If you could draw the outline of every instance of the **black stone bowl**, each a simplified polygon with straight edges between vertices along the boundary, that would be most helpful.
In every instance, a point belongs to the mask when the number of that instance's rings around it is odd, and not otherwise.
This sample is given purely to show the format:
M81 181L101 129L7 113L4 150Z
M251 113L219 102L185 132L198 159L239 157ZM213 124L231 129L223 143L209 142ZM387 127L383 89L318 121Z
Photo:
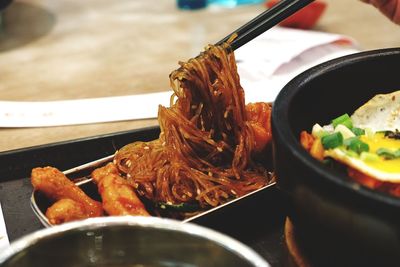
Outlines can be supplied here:
M327 62L310 69L299 75L285 86L274 103L272 115L274 162L278 186L290 203L289 216L301 241L301 245L317 266L400 266L400 199L372 190L360 185L338 171L330 169L310 156L299 144L299 135L302 130L310 131L314 123L329 124L330 120L345 113L351 114L368 100L377 94L400 90L400 48L393 48L364 52L347 56Z

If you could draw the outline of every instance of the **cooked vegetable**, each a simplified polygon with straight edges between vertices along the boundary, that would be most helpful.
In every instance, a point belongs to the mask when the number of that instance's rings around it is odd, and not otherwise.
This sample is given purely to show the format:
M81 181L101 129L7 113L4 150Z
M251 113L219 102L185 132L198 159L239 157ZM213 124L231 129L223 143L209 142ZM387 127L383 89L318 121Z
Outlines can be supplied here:
M343 143L346 148L359 154L362 152L368 152L369 150L369 145L363 142L357 137L352 137L345 140L344 139L344 143Z
M318 158L322 162L330 162L326 165L336 169L340 166L347 168L348 175L358 182L373 189L381 190L400 197L400 131L400 90L394 93L383 95L377 95L357 110L350 116L346 113L332 120L331 124L323 126L316 124L312 127L313 139L307 144L308 133L303 131L300 136L300 142L309 152L314 158ZM316 148L319 141L321 141L323 148L323 152ZM333 159L337 164L332 164Z
M354 127L351 129L353 133L357 136L365 135L365 130L357 127Z
M340 124L336 126L334 130L336 132L340 132L342 135L344 140L345 139L346 139L354 137L355 135L351 130L344 125Z
M332 125L335 127L340 124L344 125L345 126L350 129L353 127L353 124L351 119L349 115L346 113L332 120Z
M321 139L322 144L325 149L329 149L338 147L342 145L343 143L343 137L342 133L338 132L334 132L334 133L324 136Z
M304 148L308 151L310 151L315 139L313 136L305 131L302 131L300 134L300 142L303 147Z
M175 204L167 203L159 202L161 203L156 203L156 206L161 209L177 212L193 212L198 211L200 210L200 206L198 204L192 203L185 203Z
M321 142L321 139L316 139L313 144L310 150L310 154L315 158L319 160L323 160L324 156L324 150L323 146Z
M400 158L400 149L398 149L394 151L390 149L386 148L379 148L376 152L376 154L385 158L386 159L393 159Z

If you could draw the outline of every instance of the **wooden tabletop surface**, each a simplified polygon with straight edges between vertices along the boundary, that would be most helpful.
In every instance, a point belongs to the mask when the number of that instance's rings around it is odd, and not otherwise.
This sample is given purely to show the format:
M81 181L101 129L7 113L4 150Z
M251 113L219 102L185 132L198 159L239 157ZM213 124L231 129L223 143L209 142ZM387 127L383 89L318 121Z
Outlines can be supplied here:
M128 0L113 1L103 0L69 1L65 0L23 0L14 2L2 13L2 30L0 34L0 100L33 101L59 100L128 95L168 90L169 86L168 74L177 67L178 60L185 60L198 54L206 44L214 43L264 10L264 5L255 5L229 9L206 9L192 12L177 10L174 0L152 1L138 0L134 1ZM375 9L357 0L325 0L328 4L328 8L314 30L343 34L353 37L364 50L389 47L396 47L400 45L400 26L394 25ZM157 120L153 119L70 126L39 128L0 128L0 152L15 149L133 129L157 124Z

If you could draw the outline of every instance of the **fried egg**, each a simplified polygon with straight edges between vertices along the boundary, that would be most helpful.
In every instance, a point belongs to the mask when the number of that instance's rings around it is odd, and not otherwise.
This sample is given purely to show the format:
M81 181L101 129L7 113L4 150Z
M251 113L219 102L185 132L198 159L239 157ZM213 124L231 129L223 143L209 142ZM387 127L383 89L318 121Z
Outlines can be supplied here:
M400 140L385 137L383 133L376 133L369 137L364 135L360 136L360 140L369 145L369 154L363 152L359 156L352 153L342 147L326 150L323 156L328 156L374 178L385 182L400 183L400 158L392 159L385 159L384 157L376 155L376 151L380 148L390 149L391 151L395 151L400 148Z
M398 91L388 94L381 94L377 95L355 111L351 118L354 126L364 129L368 128L375 132L382 131L393 131L400 130L400 91Z
M387 151L400 153L400 141L399 137L400 123L400 90L391 94L379 95L376 96L355 111L351 118L354 127L360 128L365 130L365 134L358 137L361 142L368 144L369 152L356 153L348 149L344 145L331 149L324 150L324 157L330 157L351 167L371 177L385 182L400 183L400 156L389 159L378 151L384 149ZM396 133L395 137L384 136L387 131Z

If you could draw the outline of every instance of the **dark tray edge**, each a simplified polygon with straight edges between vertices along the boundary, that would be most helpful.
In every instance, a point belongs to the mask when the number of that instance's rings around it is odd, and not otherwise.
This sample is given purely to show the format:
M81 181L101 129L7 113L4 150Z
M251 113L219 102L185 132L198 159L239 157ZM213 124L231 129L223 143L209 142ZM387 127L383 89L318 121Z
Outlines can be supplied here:
M149 127L107 134L69 140L30 147L0 152L0 160L1 164L0 173L0 182L8 181L30 176L30 171L35 167L49 165L59 168L61 170L65 170L112 154L118 149L124 145L136 139L148 141L158 138L160 130L158 126ZM65 157L69 155L75 155L66 162ZM95 151L92 147L96 147Z

